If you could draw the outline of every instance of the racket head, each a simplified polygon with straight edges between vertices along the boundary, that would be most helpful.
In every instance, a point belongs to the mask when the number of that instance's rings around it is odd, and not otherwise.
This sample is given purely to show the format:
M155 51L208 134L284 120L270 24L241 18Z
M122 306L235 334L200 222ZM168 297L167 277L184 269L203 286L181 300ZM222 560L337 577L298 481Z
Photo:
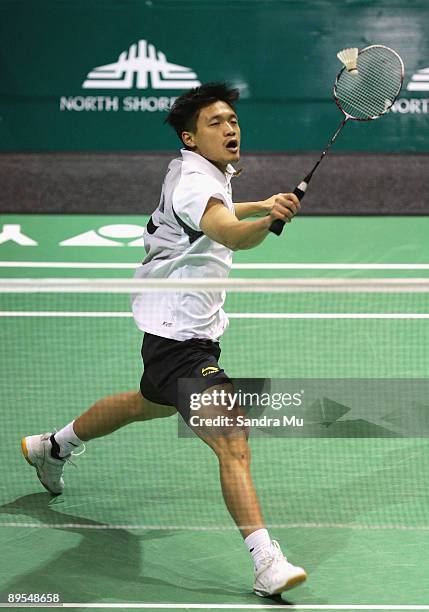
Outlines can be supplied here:
M358 74L348 73L346 66L338 73L333 90L333 95L336 103L347 119L359 121L367 121L377 119L390 110L401 90L404 77L404 64L398 53L389 47L382 45L371 45L359 51L357 61Z

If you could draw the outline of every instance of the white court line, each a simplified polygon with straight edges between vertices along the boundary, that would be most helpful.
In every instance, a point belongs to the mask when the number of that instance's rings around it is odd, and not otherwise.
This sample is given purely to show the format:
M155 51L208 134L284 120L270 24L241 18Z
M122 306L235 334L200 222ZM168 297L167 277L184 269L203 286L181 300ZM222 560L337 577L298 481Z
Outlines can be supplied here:
M298 263L237 263L232 265L232 269L243 270L429 270L429 263L411 263L407 264L401 263ZM7 268L36 268L105 269L135 269L140 266L140 263L92 262L46 262L24 261L0 261L0 267Z
M429 319L429 313L249 313L227 313L227 316L232 319ZM133 316L131 312L122 312L72 311L0 311L0 317L59 317L104 318L129 318Z
M274 609L279 610L279 605L265 604L250 604L194 603L133 603L125 602L123 603L79 603L45 604L0 604L0 607L25 607L68 608L109 608L116 609L120 608L135 609L177 609L181 610L194 609L224 609L228 610L235 609L253 610ZM379 611L383 610L388 611L429 611L429 605L380 605L376 604L372 605L350 604L293 604L287 606L287 610L348 610Z
M122 608L141 609L177 609L181 610L194 609L224 609L228 610L235 609L253 610L274 609L279 610L279 604L245 604L211 603L133 603L129 602L117 603L68 603L48 604L36 604L0 603L0 607L12 607L16 608L23 607L70 608L107 608L118 609ZM429 611L429 605L372 604L292 604L287 606L287 610L343 610L350 611L354 610L371 611Z
M1 522L0 527L15 528L23 528L46 529L53 528L99 530L132 530L183 531L204 532L227 531L236 531L236 525L227 525L221 526L217 525L209 526L173 525L127 524L116 524L44 523L6 522ZM382 530L424 532L429 531L429 525L412 526L396 524L377 524L371 525L355 523L282 523L278 524L267 524L266 529L347 529L364 531L367 530L371 531Z
M228 318L247 319L425 319L429 318L429 313L228 313Z
M86 262L37 262L29 261L31 262L11 261L0 261L0 267L9 268L68 268L91 269L136 269L141 264L137 263L108 263Z
M248 293L275 292L304 293L317 293L322 290L334 293L407 293L414 292L429 293L429 278L422 277L414 278L339 278L335 277L315 278L273 278L268 280L261 278L200 278L187 279L159 278L143 279L121 278L0 278L0 293L128 293L194 290L202 291L213 290Z
M0 317L85 317L92 318L90 317L101 318L111 317L122 318L129 318L133 316L131 312L83 312L51 311L0 311Z
M340 270L429 270L429 264L403 264L399 263L395 264L379 263L317 263L252 263L250 264L232 264L232 269L253 270L289 270Z
M61 606L64 607L118 608L169 609L253 609L279 609L279 605L265 604L218 604L172 603L158 603L160 604L148 603L141 604L139 603L118 603L106 604L102 603L78 604L68 603ZM297 604L293 605L287 605L287 609L298 610L365 610L369 611L374 610L398 611L402 610L425 611L429 610L429 605L362 605L334 604L330 605L326 604Z

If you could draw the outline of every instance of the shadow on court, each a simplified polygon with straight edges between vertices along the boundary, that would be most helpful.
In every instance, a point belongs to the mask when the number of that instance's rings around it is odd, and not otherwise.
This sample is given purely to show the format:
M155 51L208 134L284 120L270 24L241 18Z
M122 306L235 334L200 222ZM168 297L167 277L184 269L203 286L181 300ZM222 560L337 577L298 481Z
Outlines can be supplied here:
M421 485L428 473L427 440L389 442L378 445L368 455L369 446L353 440L339 445L337 451L327 460L329 446L320 447L319 465L312 480L289 483L290 494L277 508L278 521L286 524L291 521L314 522L316 506L319 521L333 526L326 529L295 528L274 530L273 536L278 538L293 562L302 562L309 573L309 581L297 590L275 598L260 599L251 593L251 568L244 549L237 567L234 546L231 559L225 556L225 537L219 533L161 530L134 531L123 529L109 529L108 524L61 511L62 497L52 499L47 493L29 494L0 506L0 513L10 522L15 514L18 522L40 523L43 528L3 528L5 542L13 540L7 547L13 554L4 559L2 592L60 592L65 602L191 602L268 604L309 603L327 604L331 601L354 598L357 557L348 558L348 548L353 529L335 529L334 524L364 523L369 527L382 523L423 526L428 524L428 493ZM337 575L328 571L332 557L337 557L334 565L338 572L339 554L348 573L340 585ZM381 553L388 553L393 545L387 545L396 531L382 529L383 541L377 540ZM405 581L410 579L419 560L417 554L409 556L410 568L402 570ZM367 597L380 598L380 585L365 584ZM401 585L392 584L385 597L400 597ZM414 587L417 596L422 596L427 588L417 582ZM321 596L319 579L326 580L322 592L332 593L328 600ZM360 569L361 577L375 569L369 567ZM361 544L367 544L368 532L363 530ZM77 523L82 527L67 527Z
M33 522L40 522L42 528L19 527L19 545L15 546L15 558L8 560L8 568L19 568L28 557L36 562L39 550L41 562L38 566L17 576L2 586L2 591L6 593L59 593L65 602L79 602L122 601L126 602L165 601L174 602L211 599L255 602L256 597L252 592L244 593L238 588L224 588L225 584L221 579L222 567L214 578L209 568L201 570L201 578L191 575L186 580L186 549L183 543L179 544L184 553L181 579L177 581L178 571L173 577L176 581L167 579L169 572L165 557L167 547L161 546L158 560L151 558L151 571L158 576L145 575L145 542L173 537L179 533L165 530L152 530L138 536L125 529L108 529L106 524L78 516L58 511L60 497L52 499L46 492L23 496L0 507L0 514L26 516ZM266 601L282 605L288 604L278 596ZM77 534L80 541L75 545L70 546L70 541L76 541ZM67 527L66 524L79 524L83 527ZM63 532L65 539L57 536L58 532ZM46 560L47 553L51 557Z
M19 567L19 555L29 556L37 561L38 549L43 560L37 568L16 577L3 587L4 592L41 592L60 593L66 602L93 602L105 599L136 601L144 598L147 581L144 575L144 543L149 540L171 537L172 533L165 531L150 531L138 536L124 529L102 529L108 525L75 515L59 512L57 499L53 500L47 493L37 493L24 496L0 507L0 513L24 515L50 527L45 529L25 528L20 529L20 544L17 550L14 567ZM53 535L53 530L71 534L64 542ZM61 526L55 527L55 523L65 524L69 523L83 525L77 528ZM61 550L46 561L46 551ZM175 586L165 581L159 580L159 586L169 588ZM76 541L76 533L80 540L75 546L69 546L70 541ZM26 539L28 544L21 545Z
M277 521L286 524L291 521L332 524L327 529L278 529L273 532L293 562L302 562L309 574L309 582L282 597L260 599L251 593L251 567L246 562L246 552L236 554L233 545L231 558L224 554L229 538L219 532L211 533L158 529L136 532L124 529L109 529L108 524L70 513L71 504L78 506L73 499L52 498L45 492L26 495L0 507L5 522L10 521L40 523L42 528L3 528L4 540L14 555L3 559L1 592L60 592L65 602L196 602L286 605L298 602L325 604L350 598L358 582L373 572L382 557L384 569L374 576L374 584L366 583L366 599L382 603L381 599L399 598L404 587L397 582L382 590L379 578L386 579L397 564L391 550L398 535L395 530L381 530L382 542L377 532L364 529L382 523L423 526L428 524L429 497L426 489L420 485L428 476L427 441L390 440L373 446L363 441L330 441L317 447L318 464L311 479L307 467L305 478L285 480L283 487L290 492L276 508ZM377 536L379 552L369 560L369 566L356 568L362 550L350 547L349 541L354 533L357 547L367 545ZM401 570L404 582L410 581L423 558L423 551L415 551L406 557L411 566ZM415 597L423 597L426 587L414 576ZM344 525L361 524L364 528L357 533L352 529L334 528L339 523ZM298 446L290 444L285 455L292 456L295 449L299 461ZM67 504L68 513L60 511ZM66 527L78 523L83 527ZM323 595L330 592L328 601Z

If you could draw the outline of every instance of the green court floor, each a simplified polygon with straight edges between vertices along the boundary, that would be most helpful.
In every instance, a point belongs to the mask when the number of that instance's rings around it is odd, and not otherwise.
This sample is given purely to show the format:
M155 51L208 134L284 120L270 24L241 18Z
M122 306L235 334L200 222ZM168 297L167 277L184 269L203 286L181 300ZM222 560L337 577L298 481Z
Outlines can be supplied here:
M49 311L128 312L129 296L115 296L107 303L98 296L0 295L0 329L3 350L1 383L3 440L0 451L3 474L0 487L0 593L60 593L65 602L74 603L81 609L140 606L146 609L231 609L292 604L298 609L354 609L358 606L429 610L429 582L426 574L429 560L429 445L426 438L296 439L251 436L253 473L270 532L281 544L290 559L308 569L309 581L281 598L261 599L252 594L252 568L248 553L223 504L214 453L198 440L178 438L177 417L129 426L105 438L88 443L85 455L74 459L77 467L67 466L65 495L52 500L20 454L20 437L61 427L101 396L136 388L141 373L139 333L130 317L48 316ZM235 377L428 379L428 318L295 319L245 318L233 317L222 343L222 367ZM236 254L233 276L274 277L427 277L429 268L428 218L297 218L280 240L272 237L260 248ZM0 277L130 277L142 256L142 247L128 246L146 220L140 217L2 216L0 226L20 225L20 232L39 244L25 245L0 240ZM230 294L225 309L231 313L376 313L429 314L429 294L309 295ZM120 244L108 246L59 246L59 242L93 232L79 241L107 239ZM45 316L17 316L23 312L45 312Z

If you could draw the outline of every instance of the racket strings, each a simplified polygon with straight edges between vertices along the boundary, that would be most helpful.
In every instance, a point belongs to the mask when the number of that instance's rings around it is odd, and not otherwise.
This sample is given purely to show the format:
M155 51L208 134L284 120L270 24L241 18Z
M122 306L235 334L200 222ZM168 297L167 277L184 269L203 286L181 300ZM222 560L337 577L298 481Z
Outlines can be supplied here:
M383 79L378 75L368 73L357 77L361 79L362 83L353 83L351 87L343 89L339 96L339 101L343 109L352 117L365 119L382 114L390 107L396 97L397 93L396 81L391 82L389 76Z
M401 67L395 55L389 52L388 57L384 52L380 58L381 54L375 50L375 53L363 53L359 66L358 82L351 82L351 88L349 92L345 87L346 100L353 106L358 109L365 115L382 114L386 109L386 102L390 105L397 94L400 85L401 77ZM353 74L348 76L353 78Z
M381 114L385 112L387 107L391 105L396 96L397 91L396 82L389 81L389 76L385 77L381 83L381 77L377 74L367 72L361 76L365 81L363 85L364 89L362 92L358 91L347 98L345 98L351 106L360 112L365 117L369 117Z
M377 117L386 112L392 105L398 94L401 87L403 75L403 69L401 60L392 50L382 47L370 47L360 53L358 57L358 74L354 75L345 70L340 73L336 85L335 92L339 104L346 114L355 119L368 119Z

